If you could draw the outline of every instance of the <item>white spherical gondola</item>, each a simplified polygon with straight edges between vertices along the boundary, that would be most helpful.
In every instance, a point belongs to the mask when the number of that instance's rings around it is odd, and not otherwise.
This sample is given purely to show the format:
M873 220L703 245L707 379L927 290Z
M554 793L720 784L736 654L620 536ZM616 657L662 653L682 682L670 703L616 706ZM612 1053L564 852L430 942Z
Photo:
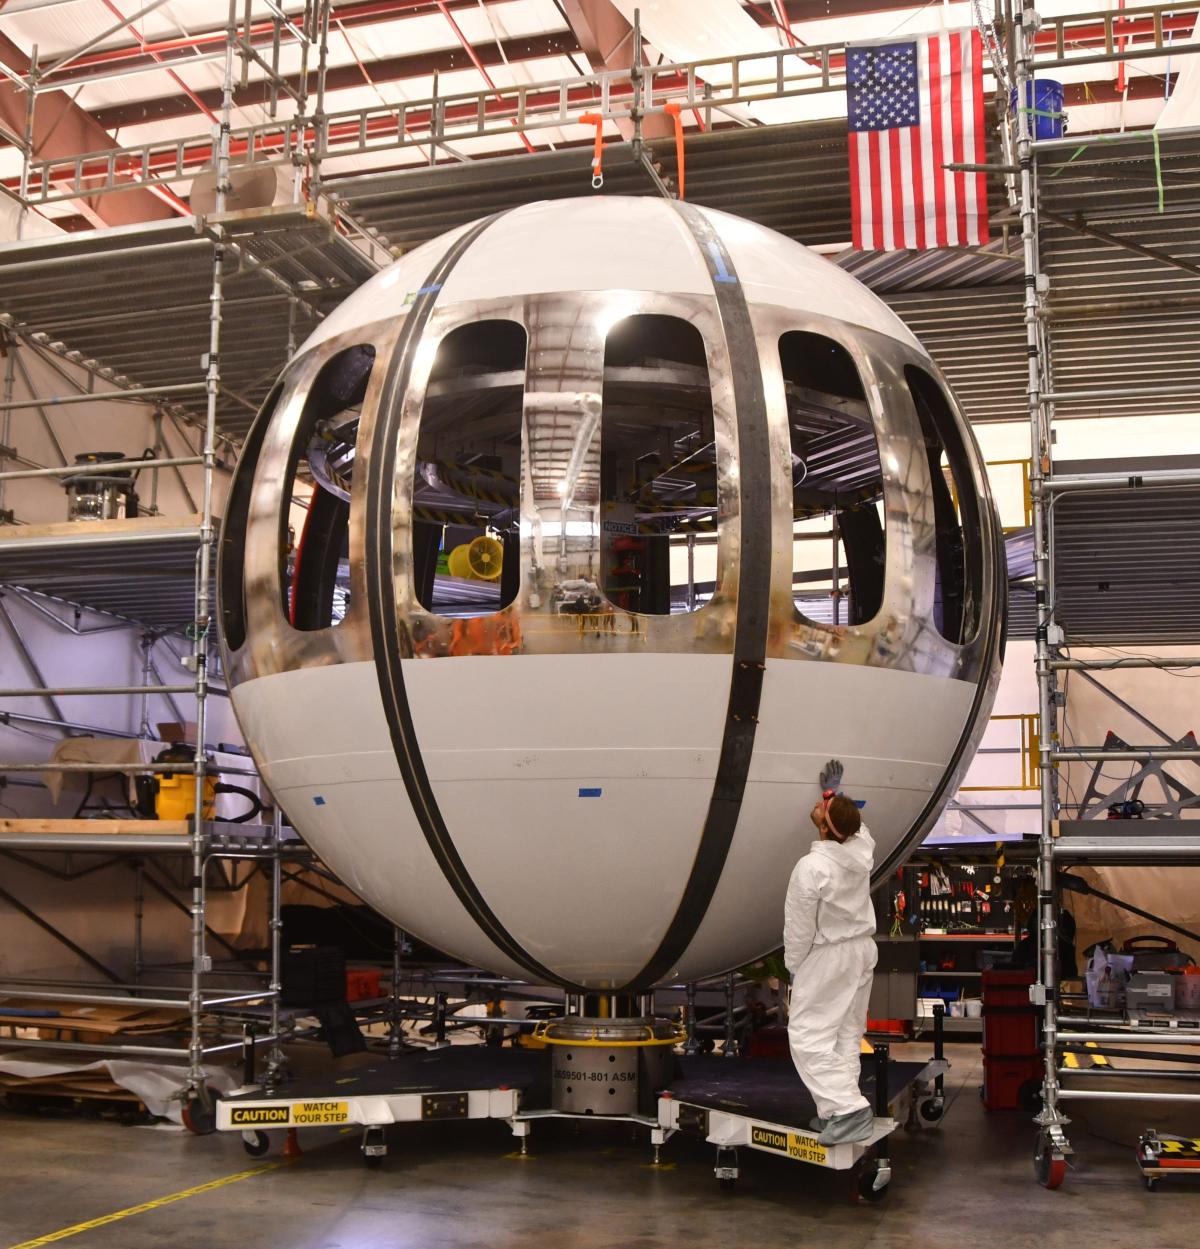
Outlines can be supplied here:
M968 761L991 708L1002 644L1005 570L1000 532L977 445L927 353L885 304L838 267L772 231L726 214L664 200L602 197L532 204L445 234L391 265L329 316L292 361L245 443L222 533L221 589L225 663L235 707L260 768L296 828L349 886L389 918L437 948L497 972L590 989L635 989L735 968L779 945L785 882L808 841L821 764L836 755L880 847L878 875L894 867L930 827ZM289 505L298 474L314 482L303 522Z

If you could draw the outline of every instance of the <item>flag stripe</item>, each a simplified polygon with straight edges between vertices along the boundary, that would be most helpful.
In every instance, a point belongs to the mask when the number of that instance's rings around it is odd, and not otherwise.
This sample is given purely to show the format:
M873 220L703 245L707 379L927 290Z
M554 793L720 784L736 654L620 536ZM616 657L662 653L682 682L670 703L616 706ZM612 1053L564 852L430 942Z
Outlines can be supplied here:
M922 134L920 126L909 129L908 137L911 149L913 201L913 216L914 226L912 246L918 249L926 249L926 222L925 181L922 166Z
M903 248L912 246L906 234L906 218L911 210L911 204L905 195L906 181L901 152L901 129L895 128L888 131L891 193L893 247Z
M864 249L862 212L860 200L860 180L858 171L859 161L859 147L862 137L858 132L851 130L848 136L850 167L851 220L852 232L852 247L857 250Z
M937 246L936 221L935 167L931 115L930 92L930 40L920 40L919 50L920 87L919 91L920 113L920 134L922 190L925 213L925 247Z
M941 148L939 176L942 184L944 198L942 208L948 245L955 246L961 243L957 228L957 188L954 175L944 167L953 161L953 134L954 126L952 96L949 77L950 56L948 36L939 36L939 56L943 74L940 96L940 120Z
M986 163L986 146L983 86L983 51L982 36L978 30L971 30L971 41L973 61L972 92L974 111L974 161L979 164ZM989 224L986 175L982 172L975 174L976 184L976 211L974 222L977 243L981 245L989 241Z
M951 162L960 165L964 160L964 146L963 141L964 123L963 78L964 71L963 52L963 40L960 34L950 34L948 38L950 53L950 85L952 129ZM967 244L967 180L964 171L954 171L953 175L957 240L960 246Z
M875 218L872 211L871 180L871 162L870 133L864 133L859 136L859 155L858 174L860 202L863 218L864 247L873 248L877 246L874 234L874 226Z
M872 216L877 246L886 248L884 237L885 226L883 217L882 174L880 159L879 131L871 131L869 136L870 148L870 163L869 170Z
M940 36L933 36L928 40L929 60L930 120L932 151L932 171L934 187L935 242L938 247L946 247L948 242L945 207L945 172L941 167L944 160L942 134L942 81Z

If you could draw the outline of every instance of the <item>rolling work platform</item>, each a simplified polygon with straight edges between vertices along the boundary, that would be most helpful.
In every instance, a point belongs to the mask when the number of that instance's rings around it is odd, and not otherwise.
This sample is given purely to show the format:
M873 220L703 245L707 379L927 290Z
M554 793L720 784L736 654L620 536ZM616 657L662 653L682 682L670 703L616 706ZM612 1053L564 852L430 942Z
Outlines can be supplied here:
M669 1136L677 1132L697 1133L718 1148L714 1172L723 1188L732 1188L739 1174L737 1149L743 1147L838 1171L852 1171L857 1192L866 1200L880 1200L891 1180L888 1138L904 1120L915 1125L919 1093L929 1091L919 1110L928 1122L940 1119L943 1109L941 1083L948 1065L940 1055L940 1041L933 1059L926 1062L891 1061L887 1045L877 1045L872 1055L862 1057L860 1087L875 1109L875 1128L865 1141L823 1146L809 1123L816 1114L815 1103L789 1062L773 1059L741 1059L732 1062L720 1057L682 1058L680 1076L659 1099L659 1123Z
M738 1177L737 1149L742 1146L839 1171L851 1171L859 1194L869 1201L883 1197L891 1178L888 1138L903 1122L915 1126L920 1096L920 1116L931 1123L942 1117L942 1080L947 1069L938 1036L934 1057L926 1061L892 1061L886 1044L862 1059L861 1087L876 1109L875 1129L866 1141L825 1147L808 1125L816 1111L811 1097L787 1060L696 1056L679 1058L671 1084L657 1098L657 1117L596 1115L595 1119L637 1122L648 1129L657 1164L662 1146L673 1134L698 1132L717 1147L716 1178L729 1189ZM364 1163L378 1167L387 1153L386 1126L401 1123L494 1119L507 1122L525 1154L533 1120L549 1117L586 1118L551 1109L550 1065L546 1051L479 1045L450 1045L380 1060L341 1075L326 1075L294 1081L273 1090L250 1088L217 1100L210 1129L241 1132L247 1153L261 1157L271 1148L271 1133L321 1127L361 1126Z

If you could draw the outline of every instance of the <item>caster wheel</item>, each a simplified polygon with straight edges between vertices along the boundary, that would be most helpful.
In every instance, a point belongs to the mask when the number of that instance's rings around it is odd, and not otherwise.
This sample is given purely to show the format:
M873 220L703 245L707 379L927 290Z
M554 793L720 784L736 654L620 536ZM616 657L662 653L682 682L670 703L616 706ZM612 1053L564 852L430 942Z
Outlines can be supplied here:
M211 1091L205 1087L201 1089L184 1104L182 1110L182 1122L189 1132L198 1135L207 1135L216 1131L215 1100Z
M943 1098L936 1097L927 1099L920 1104L920 1115L926 1122L938 1122L943 1116L945 1107Z
M1064 1182L1066 1175L1066 1158L1050 1147L1043 1147L1035 1157L1035 1172L1038 1182L1044 1187L1051 1190L1058 1189Z
M1149 1192L1153 1192L1156 1191L1157 1183L1157 1178L1149 1175L1142 1176L1144 1188Z
M881 1177L882 1168L878 1160L872 1160L861 1164L854 1169L854 1190L860 1200L873 1203L882 1200L887 1194L890 1183L890 1173L885 1177Z
M264 1156L270 1148L270 1138L265 1132L259 1131L243 1133L242 1137L243 1147L246 1153L250 1156L256 1158Z
M723 1178L718 1180L718 1184L721 1191L728 1193L733 1193L736 1188L736 1180L731 1178Z
M384 1158L379 1155L366 1155L363 1160L366 1167L371 1170L378 1170L382 1168Z

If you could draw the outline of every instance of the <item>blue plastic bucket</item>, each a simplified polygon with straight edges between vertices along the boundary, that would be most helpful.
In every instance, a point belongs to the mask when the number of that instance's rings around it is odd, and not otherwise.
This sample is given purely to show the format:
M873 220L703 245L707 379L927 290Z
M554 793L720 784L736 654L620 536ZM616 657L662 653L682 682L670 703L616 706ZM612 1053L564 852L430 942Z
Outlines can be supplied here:
M1059 138L1063 137L1065 129L1065 116L1063 112L1064 96L1063 83L1049 79L1040 79L1027 84L1027 106L1032 98L1033 137L1038 140ZM1017 103L1017 88L1013 87L1010 94L1010 109L1015 114Z

